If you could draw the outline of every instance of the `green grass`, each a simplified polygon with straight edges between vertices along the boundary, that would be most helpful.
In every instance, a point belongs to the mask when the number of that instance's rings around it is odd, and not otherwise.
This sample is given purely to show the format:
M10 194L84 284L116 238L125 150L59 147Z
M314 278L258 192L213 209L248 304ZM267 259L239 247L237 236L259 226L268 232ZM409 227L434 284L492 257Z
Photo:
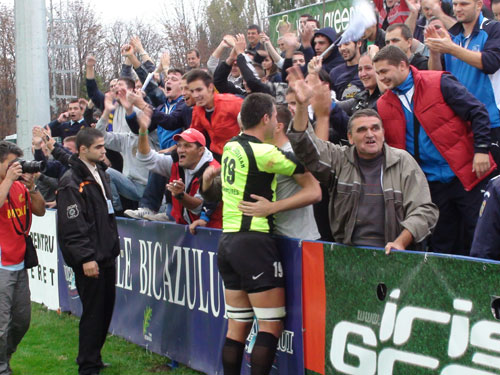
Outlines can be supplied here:
M42 375L46 374L55 375L77 374L78 370L75 360L78 347L78 318L64 313L60 315L53 311L49 311L41 305L32 302L32 316L30 329L21 342L16 353L12 356L11 365L14 375L21 375L31 374ZM102 375L126 375L155 374L182 375L201 374L196 371L183 366L173 369L168 366L169 359L150 352L141 347L109 334L102 352L103 362L110 362L112 366L101 371Z

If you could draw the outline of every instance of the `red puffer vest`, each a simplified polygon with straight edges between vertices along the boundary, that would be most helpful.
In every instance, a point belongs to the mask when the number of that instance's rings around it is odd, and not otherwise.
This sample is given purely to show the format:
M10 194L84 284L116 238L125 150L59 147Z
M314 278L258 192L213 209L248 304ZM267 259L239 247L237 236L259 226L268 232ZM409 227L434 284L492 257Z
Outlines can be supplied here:
M436 148L447 162L452 170L464 186L465 190L469 191L487 176L497 167L490 154L490 170L479 179L472 170L472 164L474 153L473 133L470 123L462 120L446 103L441 92L441 77L444 72L436 71L419 71L410 66L414 81L414 92L413 96L414 110L416 117ZM391 90L387 90L377 101L377 109L382 119L385 132L385 140L391 146L402 149L406 149L406 121L400 100Z
M220 169L220 164L215 159L210 162L205 163L195 174L192 179L190 185L186 187L186 195L195 196L199 189L200 183L199 179L202 177L203 173L208 166L211 165ZM183 213L184 207L177 199L173 198L172 201L172 209L171 213L177 224L188 224L184 218ZM222 228L222 202L219 202L215 210L210 217L210 221L208 222L207 227L214 228ZM183 170L181 173L178 162L176 162L172 165L171 172L170 182L181 178L185 181ZM191 211L187 210L189 216L191 221L192 222L199 219L201 215L194 215Z

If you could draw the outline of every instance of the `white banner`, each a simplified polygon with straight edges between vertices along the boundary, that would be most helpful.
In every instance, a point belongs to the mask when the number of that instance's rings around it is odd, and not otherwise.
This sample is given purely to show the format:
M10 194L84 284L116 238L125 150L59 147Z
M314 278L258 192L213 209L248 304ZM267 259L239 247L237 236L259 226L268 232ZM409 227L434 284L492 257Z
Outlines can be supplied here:
M30 233L37 251L39 265L28 270L29 281L32 301L46 305L50 310L59 310L58 275L58 246L56 232L56 210L47 210L45 216L41 217L33 216L33 221Z

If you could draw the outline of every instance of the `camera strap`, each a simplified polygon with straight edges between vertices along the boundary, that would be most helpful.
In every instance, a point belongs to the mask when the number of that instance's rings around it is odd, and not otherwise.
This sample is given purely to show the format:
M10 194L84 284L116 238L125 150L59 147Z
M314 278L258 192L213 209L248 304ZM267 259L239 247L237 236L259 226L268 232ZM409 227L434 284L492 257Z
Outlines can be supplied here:
M14 213L14 214L21 229L20 231L16 228L15 221L14 224L14 228L17 234L19 235L23 235L26 237L30 234L25 232L30 229L29 228L31 223L31 217L29 209L28 200L28 193L29 192L25 191L25 195L26 215L26 225L24 228L14 206L13 205L10 198L10 193L8 194L7 199L10 207Z

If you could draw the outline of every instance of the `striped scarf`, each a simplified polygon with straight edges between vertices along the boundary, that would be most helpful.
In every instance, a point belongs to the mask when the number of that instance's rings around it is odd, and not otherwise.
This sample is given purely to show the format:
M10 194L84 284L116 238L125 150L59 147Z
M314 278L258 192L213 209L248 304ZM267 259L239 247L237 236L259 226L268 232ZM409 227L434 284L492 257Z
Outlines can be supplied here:
M108 117L108 124L106 130L108 132L112 132L113 130L113 122L115 109L113 109L110 113Z

